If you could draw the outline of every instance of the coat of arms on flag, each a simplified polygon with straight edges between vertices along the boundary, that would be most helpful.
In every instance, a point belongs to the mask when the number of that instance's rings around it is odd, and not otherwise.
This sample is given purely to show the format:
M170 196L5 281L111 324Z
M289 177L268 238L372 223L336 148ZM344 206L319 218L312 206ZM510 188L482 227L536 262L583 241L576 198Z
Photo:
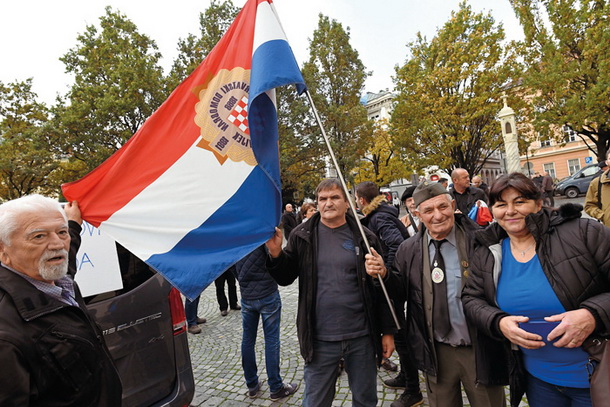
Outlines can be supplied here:
M235 68L230 71L223 70L203 89L198 94L200 101L196 106L196 117L195 121L201 129L202 140L196 145L213 152L221 164L228 158L234 161L243 161L251 165L257 165L251 146L247 115L247 108L250 78L249 72L241 68Z

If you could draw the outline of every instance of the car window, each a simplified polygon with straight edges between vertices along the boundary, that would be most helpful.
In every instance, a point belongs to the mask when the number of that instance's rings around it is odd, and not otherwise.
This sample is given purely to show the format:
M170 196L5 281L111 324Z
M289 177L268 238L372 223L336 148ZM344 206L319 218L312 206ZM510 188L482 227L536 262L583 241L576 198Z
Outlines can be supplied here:
M596 174L598 172L599 168L596 164L595 166L587 167L583 169L582 174L581 176L585 176L584 177L588 176L592 176Z

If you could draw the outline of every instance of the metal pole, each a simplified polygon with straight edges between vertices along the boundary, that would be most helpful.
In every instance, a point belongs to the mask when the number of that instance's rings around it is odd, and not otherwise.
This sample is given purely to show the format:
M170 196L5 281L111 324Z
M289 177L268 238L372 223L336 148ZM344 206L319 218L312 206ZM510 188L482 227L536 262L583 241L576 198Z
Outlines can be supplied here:
M353 202L349 197L349 192L342 173L338 165L335 155L323 126L320 118L310 93L306 90L305 92L308 99L317 122L320 128L339 179L344 190L346 197L348 197L349 205L352 213L356 221L358 228L365 243L368 253L372 254L370 245L366 236L364 230L357 213L356 208ZM396 314L382 278L378 278L381 287L388 304L391 313L398 330L402 328L397 318ZM391 270L387 270L388 274Z

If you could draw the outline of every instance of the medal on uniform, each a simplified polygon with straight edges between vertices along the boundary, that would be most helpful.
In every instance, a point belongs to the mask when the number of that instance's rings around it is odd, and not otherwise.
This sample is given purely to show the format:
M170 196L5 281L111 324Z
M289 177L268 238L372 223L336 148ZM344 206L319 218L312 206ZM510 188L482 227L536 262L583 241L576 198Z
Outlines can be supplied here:
M433 282L437 284L441 283L443 281L444 277L444 272L440 267L439 269L438 265L436 261L434 263L434 267L431 273L431 277Z

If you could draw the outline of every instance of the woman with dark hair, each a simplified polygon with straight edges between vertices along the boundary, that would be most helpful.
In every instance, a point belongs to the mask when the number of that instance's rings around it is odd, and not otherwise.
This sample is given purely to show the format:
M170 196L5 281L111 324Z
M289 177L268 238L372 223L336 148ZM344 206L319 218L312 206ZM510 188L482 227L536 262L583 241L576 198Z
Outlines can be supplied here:
M300 223L304 222L311 218L317 211L316 204L312 202L307 202L303 204L299 213Z
M587 366L588 355L581 347L584 340L592 334L603 337L610 337L610 229L590 219L580 219L581 205L567 204L557 210L542 207L541 190L529 179L521 173L511 173L500 177L492 184L489 195L492 212L497 222L476 233L476 248L471 258L470 273L462 297L465 315L478 329L477 336L478 342L491 343L495 353L486 355L506 364L506 374L511 384L511 405L518 406L522 396L526 392L530 407L552 406L561 407L591 406Z

